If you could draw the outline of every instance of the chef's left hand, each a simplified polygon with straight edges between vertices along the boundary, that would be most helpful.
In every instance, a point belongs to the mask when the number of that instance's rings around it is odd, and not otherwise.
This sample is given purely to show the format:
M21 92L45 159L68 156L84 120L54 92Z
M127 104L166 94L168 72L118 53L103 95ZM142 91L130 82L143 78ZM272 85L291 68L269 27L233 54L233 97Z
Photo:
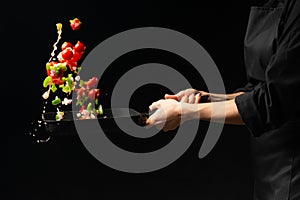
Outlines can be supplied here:
M183 103L187 103L194 104L200 103L203 96L206 96L210 94L210 93L203 91L197 90L192 88L188 88L188 89L183 90L177 93L172 95L168 94L165 94L165 99L173 99Z

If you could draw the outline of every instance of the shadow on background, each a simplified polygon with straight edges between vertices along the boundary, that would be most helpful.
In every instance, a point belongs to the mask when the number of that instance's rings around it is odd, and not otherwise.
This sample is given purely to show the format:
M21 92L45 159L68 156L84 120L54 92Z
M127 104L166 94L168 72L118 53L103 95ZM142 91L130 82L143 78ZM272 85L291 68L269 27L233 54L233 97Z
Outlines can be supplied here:
M37 144L28 134L28 122L40 116L43 89L42 82L45 76L45 64L50 56L56 36L55 23L60 22L67 24L69 19L77 17L83 21L82 29L74 34L64 26L62 40L76 41L78 38L87 45L86 54L102 41L115 34L128 29L146 26L157 26L177 30L195 39L207 50L218 66L228 93L245 84L246 78L243 60L243 39L247 23L250 6L259 3L254 1L229 1L190 3L148 1L148 2L131 1L131 3L111 1L99 1L95 3L85 3L71 4L64 2L50 6L42 2L38 5L26 3L15 5L9 4L10 14L3 16L3 24L1 28L1 37L6 55L2 57L4 91L1 96L4 113L9 125L1 145L5 148L4 163L5 180L2 187L5 192L9 192L10 199L126 199L211 199L252 200L252 171L248 145L248 133L245 127L226 125L219 141L211 153L203 159L198 159L198 152L205 133L203 131L207 125L203 122L198 134L191 147L175 162L161 170L144 174L132 174L116 171L95 160L83 146L77 135L53 138L47 143ZM101 96L104 106L109 105L109 95L114 85L114 81L126 71L117 70L119 65L135 66L144 63L157 61L179 69L182 64L186 66L182 71L191 81L192 87L205 90L205 86L183 60L166 52L157 52L144 50L131 53L115 62L113 67L106 72L111 78L100 83L100 88L105 96ZM141 87L131 100L131 106L143 112L151 102L162 98L167 89L153 85ZM166 133L165 140L172 137Z

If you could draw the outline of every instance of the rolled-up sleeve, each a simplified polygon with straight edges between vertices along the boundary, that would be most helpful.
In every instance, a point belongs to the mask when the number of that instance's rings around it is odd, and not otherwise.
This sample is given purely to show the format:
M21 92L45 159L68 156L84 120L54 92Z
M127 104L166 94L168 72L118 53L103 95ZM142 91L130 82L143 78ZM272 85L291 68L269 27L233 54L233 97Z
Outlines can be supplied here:
M241 117L246 126L254 136L259 136L267 131L281 126L285 122L289 120L294 120L300 118L300 104L297 97L300 90L300 6L299 8L300 2L295 1L292 9L289 6L288 17L282 33L282 37L278 42L277 52L272 58L265 72L265 81L260 84L252 90L235 98L235 102Z
M253 90L255 85L250 82L248 82L245 86L235 89L233 93L244 92L249 92Z
M266 85L267 84L263 83L262 84L256 87L251 91L244 94L240 95L235 98L235 102L237 106L240 115L242 119L246 126L249 130L254 136L258 136L262 134L263 132L267 131L269 127L267 118L268 114L270 116L269 112L270 112L269 108L266 107L268 102L265 98L267 97Z

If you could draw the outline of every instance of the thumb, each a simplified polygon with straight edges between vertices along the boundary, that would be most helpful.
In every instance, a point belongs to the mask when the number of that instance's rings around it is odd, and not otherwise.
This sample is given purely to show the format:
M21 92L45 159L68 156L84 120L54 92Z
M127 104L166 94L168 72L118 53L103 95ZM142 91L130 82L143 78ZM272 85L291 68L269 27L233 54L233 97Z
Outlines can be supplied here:
M152 122L150 118L147 118L145 125L145 128L148 129L152 127L153 126Z
M167 99L173 99L178 101L178 99L177 95L175 95L165 94L164 98Z

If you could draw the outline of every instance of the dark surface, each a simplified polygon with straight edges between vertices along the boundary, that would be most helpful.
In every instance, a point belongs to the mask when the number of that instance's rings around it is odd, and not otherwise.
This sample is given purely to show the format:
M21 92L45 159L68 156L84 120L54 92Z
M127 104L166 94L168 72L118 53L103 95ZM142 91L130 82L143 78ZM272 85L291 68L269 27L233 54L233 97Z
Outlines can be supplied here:
M158 197L163 197L177 199L191 199L195 198L216 199L251 199L251 166L248 155L247 137L241 134L246 130L235 127L226 127L218 143L210 154L203 159L198 159L198 153L201 139L201 133L196 139L191 147L182 157L172 164L165 168L158 171L144 174L133 174L117 171L106 166L95 159L86 150L77 136L68 136L52 138L48 143L36 143L28 136L11 136L8 142L8 146L9 157L7 162L9 166L7 185L9 189L11 199L57 199L108 198L112 199L127 198L137 199L141 198L146 199L152 199Z
M198 159L198 153L203 137L201 129L192 145L184 155L175 162L161 170L144 174L135 174L125 173L111 169L94 159L86 150L77 136L69 136L53 138L47 143L36 143L28 134L28 124L30 120L38 118L41 110L42 81L44 77L44 64L49 58L53 42L56 38L55 23L60 22L66 23L70 18L79 17L84 23L82 30L74 35L67 31L62 34L71 39L83 38L89 51L99 43L110 36L124 30L145 26L157 26L171 28L182 32L195 39L207 50L214 60L222 75L227 92L231 92L246 83L243 59L243 40L250 7L259 1L230 1L206 2L201 4L163 1L164 3L152 1L142 3L134 1L130 3L111 2L85 3L62 3L49 5L43 2L36 4L25 3L19 4L9 3L10 14L2 16L1 37L6 55L2 57L4 74L9 74L2 79L4 90L1 94L3 109L3 118L7 120L3 125L10 124L2 133L4 137L1 141L4 151L2 170L4 174L2 190L9 193L9 199L122 199L228 199L232 200L239 199L250 200L252 195L252 178L251 163L248 147L248 140L249 134L244 127L226 125L218 143L210 154L202 159ZM131 104L141 111L152 102L160 98L166 92L165 87L159 90L155 87L148 87L143 95L136 94L136 104ZM156 54L152 58L166 64L175 66L183 62L179 59L166 59L170 55ZM136 59L131 58L129 54L125 63L132 66L151 61L151 56L141 56ZM102 86L103 94L108 93L108 96L102 96L102 102L108 105L110 88L113 82L107 82ZM204 88L202 84L195 79L194 74L187 70L183 73L190 78L194 87ZM117 79L119 73L110 75ZM122 59L114 64L121 63ZM136 52L142 54L148 52Z

